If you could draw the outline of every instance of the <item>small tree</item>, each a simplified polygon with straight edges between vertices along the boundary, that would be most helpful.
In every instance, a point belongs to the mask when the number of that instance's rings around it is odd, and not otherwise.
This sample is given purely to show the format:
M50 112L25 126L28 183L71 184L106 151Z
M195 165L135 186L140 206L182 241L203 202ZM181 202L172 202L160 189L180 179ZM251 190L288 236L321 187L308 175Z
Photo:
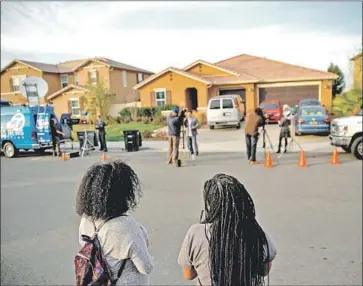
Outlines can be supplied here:
M340 68L336 65L332 63L330 63L330 65L327 71L338 75L338 78L333 81L332 91L333 95L333 99L337 94L341 94L343 91L345 87L345 84L344 75Z
M89 83L88 86L89 92L86 94L84 99L85 103L85 109L88 113L92 123L96 122L96 117L98 112L106 123L108 121L109 111L115 94L107 88L103 80L98 80L95 84Z
M361 109L362 103L362 90L360 89L351 89L351 90L343 94L339 95L335 98L333 102L332 111L335 115L342 116L348 116L356 113Z

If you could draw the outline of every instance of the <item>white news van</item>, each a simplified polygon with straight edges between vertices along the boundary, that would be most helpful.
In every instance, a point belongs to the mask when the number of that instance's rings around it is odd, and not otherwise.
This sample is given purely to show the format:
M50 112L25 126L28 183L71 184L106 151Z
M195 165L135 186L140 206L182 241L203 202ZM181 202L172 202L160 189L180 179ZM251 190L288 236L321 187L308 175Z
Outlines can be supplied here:
M339 118L334 119L331 123L331 129L330 133L329 138L331 145L335 146L340 147L344 150L349 153L351 152L357 159L362 160L363 158L363 137L362 128L363 110L361 109L357 114L352 116Z

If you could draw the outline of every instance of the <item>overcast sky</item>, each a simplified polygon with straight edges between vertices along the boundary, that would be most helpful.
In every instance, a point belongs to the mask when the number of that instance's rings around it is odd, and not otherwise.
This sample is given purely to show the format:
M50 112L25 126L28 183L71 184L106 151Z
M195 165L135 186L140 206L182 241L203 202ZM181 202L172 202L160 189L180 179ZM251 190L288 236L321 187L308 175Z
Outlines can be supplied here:
M5 2L1 2L1 68L15 58L50 63L57 63L72 59L99 56L107 57L131 65L157 72L169 66L173 66L181 68L198 59L214 62L243 53L271 58L316 69L326 70L331 61L341 66L349 82L351 78L348 59L357 52L362 42L362 2L176 2Z

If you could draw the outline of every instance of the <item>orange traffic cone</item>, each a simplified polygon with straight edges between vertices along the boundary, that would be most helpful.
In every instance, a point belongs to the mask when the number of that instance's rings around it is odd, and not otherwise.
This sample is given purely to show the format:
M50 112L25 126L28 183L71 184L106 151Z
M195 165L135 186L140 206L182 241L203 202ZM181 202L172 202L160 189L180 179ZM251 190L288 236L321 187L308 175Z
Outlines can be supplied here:
M307 162L305 152L306 151L302 150L300 152L300 160L298 164L298 167L305 168L307 168Z
M64 161L68 160L67 159L66 153L63 152L61 156L61 160Z
M273 166L272 157L271 152L268 151L266 154L266 157L264 167L268 168L272 168Z
M334 148L332 156L330 163L330 164L334 165L336 164L340 164L340 162L338 154L337 148Z
M102 161L107 161L107 157L105 152L103 152L102 159Z

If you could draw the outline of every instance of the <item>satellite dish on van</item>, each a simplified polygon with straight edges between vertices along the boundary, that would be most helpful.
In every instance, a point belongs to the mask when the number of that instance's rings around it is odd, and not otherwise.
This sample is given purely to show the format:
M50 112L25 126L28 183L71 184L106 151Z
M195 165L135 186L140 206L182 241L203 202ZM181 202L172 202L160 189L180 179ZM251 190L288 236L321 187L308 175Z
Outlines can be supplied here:
M48 86L47 82L43 79L39 77L26 77L20 84L20 91L22 95L28 99L29 105L30 106L39 105L39 99L43 97L47 94L48 90Z

